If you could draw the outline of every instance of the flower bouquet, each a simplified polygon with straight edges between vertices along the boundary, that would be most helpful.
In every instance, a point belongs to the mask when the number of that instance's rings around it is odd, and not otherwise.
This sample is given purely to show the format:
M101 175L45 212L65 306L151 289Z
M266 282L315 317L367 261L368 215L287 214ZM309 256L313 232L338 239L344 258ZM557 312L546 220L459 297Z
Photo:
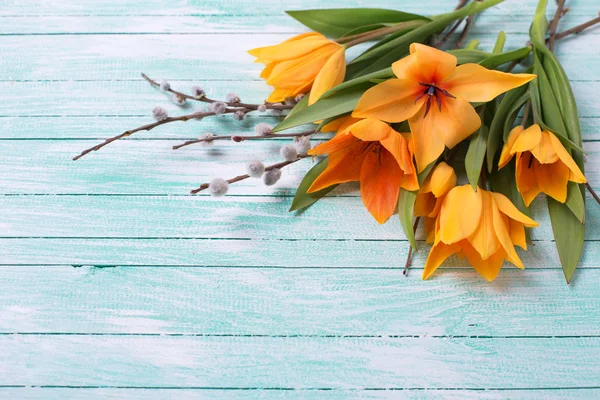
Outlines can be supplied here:
M404 272L410 265L412 249L416 249L415 231L422 220L427 242L432 245L422 275L425 280L452 254L464 257L488 282L496 278L505 260L524 269L514 246L527 250L530 229L539 225L529 217L529 206L545 193L558 253L567 282L571 280L580 258L584 242L585 188L598 200L586 180L579 117L569 81L553 50L556 41L600 22L599 18L559 33L558 22L568 10L561 0L550 24L546 18L547 0L540 0L530 28L530 40L521 48L504 52L506 35L501 31L491 52L479 48L477 40L463 44L476 15L504 0L461 1L453 12L429 17L392 10L368 8L289 11L289 15L312 30L278 44L248 51L264 68L260 75L274 89L264 103L244 103L239 95L231 92L223 101L211 99L201 87L192 87L190 94L177 91L166 81L158 82L143 74L149 83L168 94L177 105L192 102L206 103L206 109L174 117L158 106L152 112L155 122L127 131L80 153L75 160L119 139L177 121L199 121L205 118L230 114L239 121L251 113L277 113L285 118L275 127L260 122L251 135L208 135L176 145L175 149L197 144L211 144L223 140L238 142L290 137L291 141L280 149L282 162L266 166L259 160L248 160L245 174L229 179L217 178L190 191L194 194L207 190L213 196L225 196L230 185L249 178L260 178L266 186L277 184L284 167L302 160L315 163L299 184L290 212L311 206L339 185L359 181L362 203L377 222L384 223L396 212L411 247ZM329 135L313 147L311 135ZM355 45L361 51L354 57L346 53Z

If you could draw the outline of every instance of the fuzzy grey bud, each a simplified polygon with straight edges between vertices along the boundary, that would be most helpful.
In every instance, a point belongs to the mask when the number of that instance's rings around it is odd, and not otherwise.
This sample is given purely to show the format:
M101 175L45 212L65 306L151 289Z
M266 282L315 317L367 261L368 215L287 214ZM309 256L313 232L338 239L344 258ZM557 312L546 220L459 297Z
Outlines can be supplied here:
M160 88L161 90L166 91L170 90L171 87L169 82L165 80L163 80L160 84Z
M293 161L297 159L298 155L296 148L292 145L291 144L287 144L287 145L282 146L280 150L280 154L285 161Z
M213 197L221 197L225 195L227 193L229 185L228 182L221 178L214 178L210 183L208 188L210 193Z
M226 104L222 102L213 102L215 103L211 103L211 111L215 113L215 115L222 115L226 110Z
M280 169L275 168L275 169L270 170L265 172L263 176L263 181L266 186L271 186L278 182L281 177L282 173Z
M185 98L180 96L176 94L173 94L172 97L172 101L176 104L180 106L184 105L186 103L186 99Z
M248 162L247 161L246 168L247 174L251 177L256 178L260 178L263 174L265 171L265 167L263 163L261 161L257 160L252 160Z
M204 97L205 97L206 93L205 92L201 87L197 86L193 86L191 89L192 94L195 98L200 99Z
M262 104L258 106L257 109L260 112L264 112L268 109L267 108L265 104Z
M262 136L267 135L272 133L272 126L266 123L258 123L254 128L255 134L259 136Z
M301 136L299 137L295 137L294 140L294 145L299 155L300 154L307 154L311 147L311 143L309 138L305 136Z
M235 120L241 121L245 119L246 115L243 111L239 110L240 111L236 111L233 116Z
M295 97L295 102L297 103L301 101L305 96L304 94L300 94Z
M290 106L292 106L296 104L296 101L294 97L287 97L284 103L281 103Z
M167 119L168 117L168 111L163 108L159 106L158 106L154 108L152 112L153 118L157 121L162 121Z
M228 93L226 96L226 101L229 103L238 103L241 101L239 96L235 93L231 92L233 93Z
M213 141L212 140L208 140L201 142L201 146L202 145L206 147L213 145ZM207 133L200 137L200 139L209 139L214 137L215 136L211 133Z

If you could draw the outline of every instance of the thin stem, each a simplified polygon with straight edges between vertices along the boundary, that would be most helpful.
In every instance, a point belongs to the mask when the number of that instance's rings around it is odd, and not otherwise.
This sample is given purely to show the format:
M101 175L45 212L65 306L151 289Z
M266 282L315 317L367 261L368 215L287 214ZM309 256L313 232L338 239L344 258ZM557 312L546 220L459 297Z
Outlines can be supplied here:
M554 45L556 38L556 32L559 21L563 14L564 4L565 6L565 0L558 0L558 4L555 15L551 23L549 30L549 40L548 47L552 52Z
M467 17L465 25L460 35L456 45L456 48L462 48L463 46L464 40L466 39L468 32L473 24L477 14L473 14ZM480 0L475 0L478 1L482 1Z
M600 203L600 198L593 189L589 183L590 182L587 182L585 183L586 187L592 196L597 202L599 205Z
M465 19L459 19L448 31L441 40L440 40L433 44L433 47L440 48L443 44L447 42L451 36L458 28L462 23ZM459 1L456 7L455 6L455 11L456 11L462 8L467 4L468 0L459 0Z
M412 245L411 245L408 252L407 257L403 271L403 275L407 277L407 273L412 261L413 249ZM417 216L413 225L413 233L416 233L420 219L420 218L421 217Z
M600 23L600 16L596 18L585 23L581 24L562 32L560 32L555 35L555 39L561 39L569 35L573 34L577 34L588 28Z
M529 113L531 108L531 100L528 100L526 103L524 110L522 121L521 125L524 127L526 126L527 121L529 117Z
M297 159L290 161L285 161L270 165L265 168L265 172L275 169L279 169L294 163L300 160L312 156L306 155L299 155ZM235 183L249 178L249 175L245 174L246 175L240 175L230 179L226 181L230 184ZM209 183L203 183L196 189L190 191L191 194L196 194L209 188Z
M207 103L211 103L220 102L217 100L211 99L205 96L199 97L195 97L175 90L170 87L167 91L174 94L178 97L182 99L194 101L198 101ZM253 104L237 102L231 102L221 101L225 104L230 107L234 107L245 108L253 111L258 109L261 104ZM270 103L263 103L267 109L282 110L288 110L293 108L293 105L278 104ZM147 76L145 73L141 73L142 77L151 84L156 87L160 87L160 84L156 81Z
M217 136L210 136L194 140L187 141L181 144L173 146L173 149L176 150L193 144L200 143L209 143L218 140L232 140L235 142L239 142L251 140L258 140L280 138L288 138L305 136L309 136L318 133L314 130L309 131L301 132L294 133L280 134L269 134L254 136L241 136L237 135Z
M177 117L169 117L163 120L141 126L137 128L126 131L116 136L112 137L97 145L83 151L78 155L73 158L73 161L77 160L82 157L91 152L96 151L111 143L140 131L149 131L158 126L173 122L180 121L186 122L191 119L202 118L216 114L213 112L197 112ZM238 110L234 109L226 109L224 113L232 113Z
M388 27L381 28L361 34L356 38L345 43L343 47L348 48L359 44L402 30L420 26L424 24L426 20L415 20L401 23ZM340 42L338 39L338 43L342 43L343 43L345 38Z

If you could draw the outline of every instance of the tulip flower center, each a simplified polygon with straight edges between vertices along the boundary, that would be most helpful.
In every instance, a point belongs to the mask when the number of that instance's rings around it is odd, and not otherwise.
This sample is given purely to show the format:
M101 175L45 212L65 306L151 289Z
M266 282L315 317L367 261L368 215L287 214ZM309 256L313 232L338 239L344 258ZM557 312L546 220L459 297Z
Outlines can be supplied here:
M434 97L440 112L442 109L442 103L440 95L455 99L456 97L451 94L447 91L443 89L438 87L434 84L430 84L419 82L421 86L425 87L424 91L415 99L415 103L420 99L425 96L427 96L426 107L424 117L426 117L430 110L432 99Z

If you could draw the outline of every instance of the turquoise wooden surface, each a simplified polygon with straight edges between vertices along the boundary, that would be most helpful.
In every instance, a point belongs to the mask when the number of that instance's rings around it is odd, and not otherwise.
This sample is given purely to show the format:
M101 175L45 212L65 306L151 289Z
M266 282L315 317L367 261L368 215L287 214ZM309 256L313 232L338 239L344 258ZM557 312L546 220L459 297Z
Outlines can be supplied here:
M197 398L268 399L481 398L596 398L600 396L600 227L600 209L589 200L585 253L572 285L565 286L552 239L550 223L541 200L534 204L534 216L542 225L532 233L535 246L521 255L528 269L505 268L494 283L485 282L463 262L454 258L428 282L419 279L427 253L416 253L413 271L406 278L400 274L408 246L395 219L379 227L363 208L354 187L336 190L330 197L302 214L287 214L295 188L311 162L298 163L286 170L279 185L268 189L249 181L231 187L231 196L221 200L187 195L188 190L216 175L236 176L249 157L275 161L280 143L223 143L211 148L193 147L172 152L171 146L206 131L221 133L247 132L258 122L276 123L282 117L261 115L240 123L224 118L170 125L136 135L74 163L69 158L93 143L148 121L151 108L161 104L175 114L195 109L180 110L139 78L142 71L184 90L200 82L215 98L236 90L248 101L260 101L269 93L245 49L280 41L304 29L282 13L286 9L375 5L415 12L440 13L455 7L455 0L412 2L351 0L323 2L319 0L228 0L3 0L0 11L0 273L0 399ZM557 51L571 79L580 110L589 181L600 187L600 106L596 99L600 84L600 29L558 43ZM508 47L515 48L527 41L527 30L536 0L509 0L478 18L472 32L488 48L501 28L508 33ZM572 0L561 27L569 27L595 17L600 4L593 0Z

